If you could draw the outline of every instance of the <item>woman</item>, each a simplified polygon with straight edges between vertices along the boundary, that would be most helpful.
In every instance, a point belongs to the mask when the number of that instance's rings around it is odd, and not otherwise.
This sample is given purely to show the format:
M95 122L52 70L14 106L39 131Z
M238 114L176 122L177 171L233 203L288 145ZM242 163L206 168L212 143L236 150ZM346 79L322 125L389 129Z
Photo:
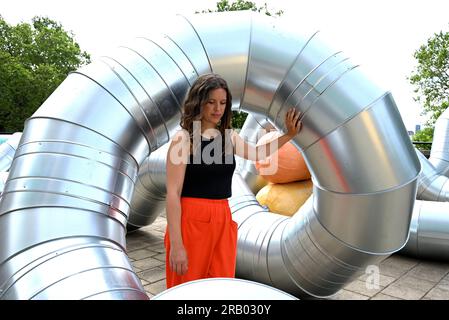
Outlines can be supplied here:
M184 113L181 120L182 130L175 135L169 148L166 165L167 185L166 211L167 215L167 231L165 236L166 256L166 276L167 288L192 280L213 277L234 277L237 245L237 224L233 221L227 200L231 195L231 183L235 165L235 155L251 160L261 160L270 155L296 135L301 127L300 114L293 109L288 110L285 121L287 132L272 142L256 147L248 144L231 128L232 106L232 98L226 81L216 74L206 74L199 77L192 86L184 103Z

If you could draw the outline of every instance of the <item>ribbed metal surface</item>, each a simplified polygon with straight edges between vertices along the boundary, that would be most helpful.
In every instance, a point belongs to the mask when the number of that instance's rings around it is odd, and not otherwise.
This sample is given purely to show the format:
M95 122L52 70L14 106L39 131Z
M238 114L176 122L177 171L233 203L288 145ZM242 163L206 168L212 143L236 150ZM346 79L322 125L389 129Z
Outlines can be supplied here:
M268 121L265 117L259 115L253 114L248 114L244 124L241 129L239 133L242 138L249 144L256 145L260 138L269 131L274 128ZM241 175L250 187L253 193L256 194L262 188L267 184L267 181L259 175L255 166L252 161L247 161L239 157L236 157L237 166L236 171L240 172Z
M449 201L449 178L437 172L437 171L430 161L418 150L416 149L417 154L421 164L422 170L419 176L418 185L417 200L435 201L439 201L444 202Z
M212 71L223 74L231 86L235 106L264 117L281 130L286 111L293 106L302 112L303 130L293 141L302 151L313 176L315 188L314 198L292 219L268 214L260 207L244 181L237 178L231 201L234 218L239 224L237 275L268 284L296 295L328 296L336 292L368 264L377 262L403 246L407 239L420 165L391 95L375 86L340 52L325 46L319 33L309 33L271 18L244 12L232 12L184 18L180 16L168 24L166 35L153 38L139 38L119 48L109 55L71 74L27 122L0 205L0 243L4 244L0 253L0 298L25 299L147 298L125 254L125 229L140 166L148 155L167 142L179 123L181 104L187 90L198 74ZM56 270L68 264L72 266L63 272ZM72 291L67 296L61 291Z
M447 125L447 114L445 111L437 121L432 146L431 158L427 159L418 149L416 152L421 163L422 170L419 176L417 198L414 209L410 230L410 238L406 245L400 252L403 254L421 258L429 258L439 260L449 260L449 182L449 178L445 175L448 171L448 162L444 159L449 159L449 148L445 145L449 132L446 127ZM437 165L436 169L433 164Z
M331 296L367 265L378 262L404 246L407 240L420 165L391 94L380 89L371 83L362 72L337 50L330 49L321 42L319 33L295 39L296 51L292 46L291 38L277 36L282 31L275 26L267 29L256 26L253 19L249 66L243 108L265 116L278 128L283 129L283 119L288 109L293 106L302 112L303 129L293 142L301 149L311 172L315 188L313 198L291 219L266 213L256 202L250 192L239 194L233 189L232 209L235 220L239 222L239 233L237 275L268 284L297 295L306 293L317 296ZM274 62L268 63L268 57L277 56L279 50L289 47ZM274 44L272 50L263 50L266 43Z
M144 161L140 167L134 192L131 200L129 217L128 222L128 231L148 225L151 225L160 214L165 210L166 201L166 170L165 166L169 143L168 143L151 153Z
M434 167L437 172L438 173L449 177L449 111L447 108L440 116L437 120L435 124L434 133L429 161Z
M399 252L421 258L428 258L438 260L449 260L449 202L424 201L416 200L410 230L410 238L405 247Z
M210 71L208 64L203 69L181 49L183 43L187 43L193 53L196 35L193 29L184 27L175 43L169 36L160 36L159 41L140 38L83 68L69 75L66 79L27 122L6 183L0 206L0 241L3 245L0 254L0 297L7 299L74 299L97 298L105 299L148 298L125 253L126 226L139 166L152 151L165 144L179 124L181 105L188 88L199 73ZM203 46L197 46L199 52L204 52ZM187 21L180 17L179 22Z
M397 131L393 127L389 130L380 124L386 119L400 120L398 116L390 113L388 103L393 101L386 95L322 139L324 142L316 143L303 151L309 166L319 171L324 169L324 173L314 174L314 194L292 218L271 214L259 205L250 189L237 174L234 178L233 196L230 203L234 218L239 224L239 236L237 264L237 274L242 277L263 282L299 296L306 294L323 297L334 294L368 265L378 263L391 253L398 250L406 243L416 189L416 175L420 169L412 156L411 167L415 166L415 176L407 183L407 170L393 174L397 164L391 164L386 161L399 156L400 151L410 154L409 140ZM381 164L387 172L391 173L388 178L365 173L361 164L355 161L367 162L372 170L380 170L374 166ZM395 136L393 140L405 148L388 152L388 144L382 143L389 136ZM328 184L340 192L334 192L321 186L317 177L327 178ZM386 189L369 193L358 193L358 189L369 188L376 190L379 186ZM375 135L372 129L376 123L383 130ZM362 185L362 176L370 179L371 184ZM365 146L373 146L376 150L370 150ZM351 174L350 167L357 171ZM334 180L327 176L334 174ZM402 216L394 213L405 212ZM372 124L366 129L366 123ZM402 178L406 183L399 183Z
M0 172L4 172L9 170L22 134L21 132L16 132L9 137L7 141L6 141L0 145Z
M7 299L58 299L65 296L66 286L61 287L61 283L72 283L71 298L83 299L106 290L109 298L116 298L122 291L139 290L141 296L146 296L139 279L134 273L125 253L125 228L130 200L137 173L137 158L149 152L147 146L138 142L140 133L137 126L125 130L134 120L119 101L101 86L84 75L76 73L70 75L35 114L27 121L20 145L17 150L2 197L0 221L0 241L5 244L0 252L0 279L1 297ZM92 279L100 278L103 271L106 284L96 283ZM80 254L66 253L72 246L77 246ZM97 240L103 240L107 245L92 246ZM107 113L111 115L105 121L101 121ZM114 129L121 129L125 134L121 135ZM83 284L90 277L89 286ZM97 255L97 260L89 258ZM114 258L118 254L122 258Z

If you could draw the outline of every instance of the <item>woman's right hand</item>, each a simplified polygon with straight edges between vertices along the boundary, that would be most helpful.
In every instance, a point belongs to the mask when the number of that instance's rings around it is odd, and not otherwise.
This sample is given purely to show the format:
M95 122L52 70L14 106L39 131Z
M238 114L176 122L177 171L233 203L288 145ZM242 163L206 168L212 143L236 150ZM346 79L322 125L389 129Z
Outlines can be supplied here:
M169 260L170 268L179 275L183 275L187 272L188 268L188 262L187 253L183 245L176 245L171 247L170 252Z
M291 138L292 138L297 134L298 134L301 129L302 125L300 118L301 113L300 111L293 108L289 109L285 116L285 123L287 131L287 135Z

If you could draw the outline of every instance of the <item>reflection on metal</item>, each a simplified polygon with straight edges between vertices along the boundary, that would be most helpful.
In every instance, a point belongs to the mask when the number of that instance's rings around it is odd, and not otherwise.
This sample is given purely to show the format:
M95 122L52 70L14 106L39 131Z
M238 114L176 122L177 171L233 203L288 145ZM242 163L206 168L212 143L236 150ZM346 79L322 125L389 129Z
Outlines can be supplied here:
M267 120L267 119L262 116L254 114L248 114L244 124L239 134L244 140L253 145L256 145L259 139L266 133L275 128ZM255 194L267 184L267 181L259 175L252 161L247 161L239 157L236 158L237 166L236 171L240 172L241 175L250 187L253 193Z
M431 151L429 161L434 167L437 173L449 177L449 116L449 109L446 109L440 116L437 120L435 124L434 134L433 138Z
M1 200L1 196L3 192L5 184L7 180L9 173L9 172L2 171L4 172L0 172L0 202Z
M128 231L148 225L152 224L159 215L165 210L166 190L166 170L165 166L169 143L166 144L150 154L144 161L140 167L137 180L131 202L128 223Z
M339 52L326 47L321 40L320 32L306 37L284 30L282 24L271 26L267 23L257 23L262 17L253 18L246 88L242 104L243 109L265 116L279 129L283 129L283 120L288 109L293 105L302 112L303 130L293 141L301 149L311 172L314 184L314 195L293 218L269 214L258 205L251 191L235 176L231 202L234 219L239 223L239 233L237 271L238 276L268 284L298 296L305 293L322 297L334 294L369 264L376 263L403 247L407 240L420 165L391 94L374 86L354 64ZM274 44L266 51L266 43Z
M139 166L150 153L166 143L179 123L181 103L187 90L199 72L207 72L211 69L191 65L191 61L179 46L186 42L193 48L194 31L190 28L189 35L180 34L176 42L164 36L159 42L140 39L70 74L27 122L6 183L0 207L0 241L3 245L0 254L0 299L83 299L90 298L113 299L148 299L146 294L125 253L126 226ZM203 52L200 42L198 48Z
M437 171L430 161L417 149L415 149L421 164L422 170L419 176L418 183L418 189L416 198L419 200L436 201L449 201L449 178L437 172Z
M369 264L378 262L404 245L407 240L420 165L391 94L373 85L353 63L340 52L327 47L320 33L310 33L275 19L247 12L228 12L193 16L188 19L181 16L168 23L166 35L149 38L139 38L69 76L27 122L13 162L0 207L0 298L7 299L147 299L143 288L125 253L125 230L140 165L150 153L166 143L179 123L181 105L188 88L199 74L212 71L221 74L231 85L234 107L262 116L279 129L283 129L283 119L288 109L293 106L302 112L303 130L293 141L302 151L314 180L314 195L292 219L268 214L262 210L242 179L234 179L237 184L231 201L234 218L239 224L238 276L267 284L298 296L305 293L317 296L327 296L335 293Z
M446 176L449 171L449 150L445 144L449 136L448 125L448 113L445 111L439 118L435 127L434 138L432 145L431 158L428 160L420 151L415 149L421 163L422 170L419 176L417 197L414 208L410 230L410 238L406 245L399 253L422 258L428 258L440 260L449 260L449 178Z
M8 171L10 167L12 162L18 145L22 134L21 132L17 132L13 134L6 141L0 145L0 172Z
M410 255L422 258L429 258L439 260L449 260L449 202L424 201L416 200L414 208L410 230L410 238L406 245L400 252L404 254Z

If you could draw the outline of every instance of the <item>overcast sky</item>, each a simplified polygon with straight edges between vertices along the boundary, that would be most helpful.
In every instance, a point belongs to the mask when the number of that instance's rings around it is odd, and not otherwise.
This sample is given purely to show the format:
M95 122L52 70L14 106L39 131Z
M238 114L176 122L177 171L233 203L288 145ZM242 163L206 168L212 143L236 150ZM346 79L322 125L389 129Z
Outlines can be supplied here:
M413 99L413 88L407 80L416 64L412 54L433 35L441 30L449 32L449 1L444 0L314 0L268 0L264 1L253 1L260 5L266 2L271 12L281 9L285 12L282 18L290 20L293 28L304 26L318 30L335 39L331 46L343 51L355 61L362 65L367 74L380 86L392 92L407 129L414 131L415 125L425 121L420 115L421 107ZM166 0L162 1L138 0L0 0L0 13L7 22L14 24L22 21L29 22L34 15L46 16L61 23L65 29L73 32L82 49L88 51L94 58L134 37L145 35L152 32L163 32L161 26L167 18L177 13L189 14L206 9L214 9L218 0Z

